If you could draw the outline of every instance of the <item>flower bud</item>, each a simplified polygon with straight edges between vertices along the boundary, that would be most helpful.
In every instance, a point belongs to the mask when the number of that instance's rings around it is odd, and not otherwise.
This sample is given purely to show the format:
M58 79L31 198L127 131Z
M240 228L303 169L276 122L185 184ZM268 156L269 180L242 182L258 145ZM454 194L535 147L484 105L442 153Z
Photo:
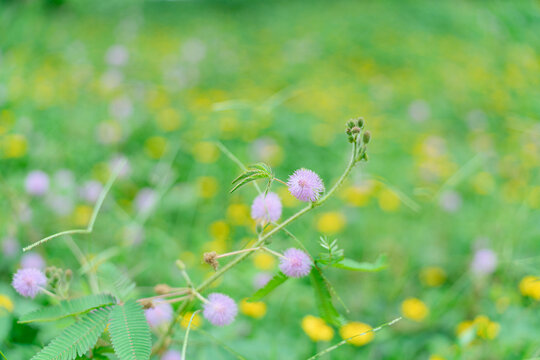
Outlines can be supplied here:
M369 131L365 131L363 135L363 142L364 144L368 144L370 141L371 137L371 133Z
M357 126L354 127L351 129L353 134L355 134L360 133L361 129L360 127L355 127Z
M217 253L213 251L211 252L204 253L203 258L204 262L210 265L215 269L213 270L217 270L219 266L219 263L217 259Z
M347 128L351 128L355 126L355 123L351 120L347 122Z
M357 119L357 121L358 127L363 128L364 124L364 119L361 117Z
M159 295L170 293L172 289L171 288L169 285L165 284L157 284L154 288L155 293Z

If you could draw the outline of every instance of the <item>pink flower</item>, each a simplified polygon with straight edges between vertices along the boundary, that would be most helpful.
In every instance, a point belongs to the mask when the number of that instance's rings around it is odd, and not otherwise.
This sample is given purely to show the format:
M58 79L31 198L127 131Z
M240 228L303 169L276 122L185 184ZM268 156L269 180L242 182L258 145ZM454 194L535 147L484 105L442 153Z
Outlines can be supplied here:
M181 353L175 350L169 350L163 354L160 360L182 360L182 358Z
M324 184L320 177L314 172L304 168L297 170L290 176L287 184L290 193L299 200L307 202L309 201L313 202L319 199L320 193L324 191Z
M279 269L286 275L290 277L297 277L295 278L303 277L309 274L311 270L312 262L310 257L304 252L298 249L294 248L288 248L284 253L284 257L280 259Z
M28 194L36 196L42 196L48 191L49 187L49 178L47 174L40 170L31 171L27 176L25 180L25 187Z
M4 238L2 242L2 250L3 254L6 258L15 256L19 250L20 248L18 241L13 237L9 236L5 238Z
M475 274L480 275L488 275L494 272L497 266L497 256L493 250L489 249L484 249L486 248L477 250L475 254L471 265L471 269Z
M278 220L281 216L282 210L282 205L279 197L276 193L269 192L266 196L263 194L258 195L254 200L251 209L251 214L252 218L258 222L263 223L274 222Z
M236 316L238 312L238 308L236 304L233 299L226 295L219 293L213 293L208 296L209 302L203 305L203 315L208 321L214 325L219 326L223 326L232 323Z
M43 270L44 269L46 264L41 255L38 254L33 252L29 252L29 253L24 254L21 259L21 268L25 269L30 268L34 268L39 270Z
M153 208L157 201L158 196L156 191L150 188L142 188L137 194L134 200L134 206L138 212L144 214L148 214Z
M80 196L85 200L90 203L95 203L97 200L103 189L103 185L98 181L96 180L90 180L86 182L85 182L81 188L79 192Z
M255 275L253 279L253 285L256 290L262 288L272 279L272 275L269 273L263 272Z
M153 307L145 310L145 315L148 322L151 327L158 327L163 324L169 323L172 319L173 314L173 310L172 306L168 303L163 301L153 301Z
M17 292L22 296L27 297L34 298L38 292L40 292L41 288L46 285L47 281L46 277L40 270L33 268L27 268L25 269L19 269L15 274L13 278L12 285Z

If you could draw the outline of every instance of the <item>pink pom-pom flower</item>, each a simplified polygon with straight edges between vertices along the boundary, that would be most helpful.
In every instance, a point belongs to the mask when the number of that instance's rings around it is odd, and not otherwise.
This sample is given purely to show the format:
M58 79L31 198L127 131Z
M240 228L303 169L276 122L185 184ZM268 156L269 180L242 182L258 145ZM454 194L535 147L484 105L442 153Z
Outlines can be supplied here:
M293 196L299 200L306 202L313 202L318 200L320 195L325 190L323 182L319 176L314 172L304 168L295 171L289 178L287 183L289 191Z
M182 358L181 353L175 350L169 350L163 354L160 359L161 360L182 360Z
M27 268L25 269L19 269L15 274L13 278L12 285L17 292L22 296L27 297L34 298L41 290L47 283L47 279L45 275L39 269L31 268Z
M263 224L277 221L281 217L282 211L282 205L279 196L273 192L269 192L266 196L263 194L258 195L254 200L251 209L251 214L252 218L258 222Z
M21 259L21 264L20 264L23 269L30 268L34 268L39 270L43 270L44 269L46 265L44 260L41 255L38 254L33 252L29 252L29 253L24 254Z
M173 310L172 306L168 303L163 301L153 301L153 307L145 310L145 314L147 321L151 327L156 328L163 324L169 323L172 319L173 314Z
M238 308L234 300L228 296L220 293L211 293L208 297L208 302L203 305L203 315L208 321L214 325L219 326L224 326L229 324L233 322L238 312Z
M294 248L289 248L284 252L284 256L280 260L279 268L287 276L296 278L303 277L309 274L311 270L312 264L311 258L304 252L298 249Z
M36 196L42 196L48 191L49 187L49 178L47 174L40 170L31 171L27 176L25 180L25 188L28 194Z

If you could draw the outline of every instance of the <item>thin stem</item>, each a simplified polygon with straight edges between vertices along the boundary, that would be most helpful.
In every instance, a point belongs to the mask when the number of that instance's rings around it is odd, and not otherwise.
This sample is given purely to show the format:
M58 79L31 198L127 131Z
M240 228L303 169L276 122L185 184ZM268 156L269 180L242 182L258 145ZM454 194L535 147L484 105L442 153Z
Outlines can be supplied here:
M182 352L181 359L186 359L186 354L188 339L189 334L192 322L195 316L200 310L197 310L192 314L185 334L184 341L182 348Z
M193 289L191 289L191 293L201 300L204 303L209 303L209 301L200 294L197 290Z
M172 296L182 295L187 293L190 291L187 289L182 289L184 290L180 290L168 293L155 296L138 299L137 301L141 302L144 301L150 301L158 299L160 299Z
M278 257L285 258L283 255L277 252L265 247L261 247L261 250L265 251L269 253Z
M192 296L184 296L182 297L171 299L164 300L164 302L166 302L170 304L186 300Z
M231 160L237 164L240 168L241 170L246 171L247 167L230 151L228 149L222 142L216 140L216 144L221 151ZM259 194L263 193L262 192L259 186L256 182L257 181L252 181L252 183Z
M55 299L60 300L60 297L57 295L46 289L42 287L38 288L45 294Z
M42 239L24 248L23 249L23 253L50 240L54 238L59 237L64 235L77 234L88 234L92 232L97 216L108 193L114 182L125 165L125 161L121 164L120 164L110 177L107 182L105 186L100 194L95 206L94 207L92 215L88 225L86 229L79 229L69 230L57 233Z
M275 177L274 176L274 180L277 181L286 186L288 186L288 184L280 179Z
M239 254L247 252L256 251L260 249L260 248L256 247L258 248L251 248L239 250L227 253L221 254L216 256L216 260L217 259L230 256Z

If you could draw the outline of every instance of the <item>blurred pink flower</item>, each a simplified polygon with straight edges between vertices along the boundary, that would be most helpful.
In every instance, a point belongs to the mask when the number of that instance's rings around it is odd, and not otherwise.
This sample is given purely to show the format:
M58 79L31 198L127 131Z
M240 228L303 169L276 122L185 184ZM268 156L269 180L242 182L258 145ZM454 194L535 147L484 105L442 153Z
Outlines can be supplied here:
M227 325L233 322L238 312L238 308L236 304L233 299L226 295L219 293L211 293L208 297L208 303L203 304L203 315L208 321L214 325L218 326L222 326Z
M273 192L269 192L266 196L263 194L258 195L254 200L251 209L251 215L253 219L260 223L265 223L274 222L278 220L281 216L282 212L282 205L279 196Z
M25 269L19 269L15 274L13 278L12 285L17 292L21 295L25 297L33 298L40 292L42 287L46 285L47 281L46 277L40 270L33 268L29 268Z
M494 272L497 266L498 261L496 253L492 249L483 248L482 249L478 249L475 253L471 264L471 268L472 272L478 275L488 275Z
M153 307L145 310L145 315L148 322L151 327L158 327L163 324L169 323L172 319L173 314L173 310L172 306L168 303L163 301L153 301Z
M85 182L80 189L79 192L80 197L90 203L95 203L103 189L103 186L99 181L95 180L90 180L86 182Z
M47 174L42 171L38 170L34 170L28 174L25 180L25 187L28 194L36 196L42 196L48 191L49 187L49 178Z
M25 269L28 268L33 268L37 269L42 270L44 269L46 265L45 261L42 256L37 253L31 252L24 254L21 259L21 264L20 262L21 267Z

